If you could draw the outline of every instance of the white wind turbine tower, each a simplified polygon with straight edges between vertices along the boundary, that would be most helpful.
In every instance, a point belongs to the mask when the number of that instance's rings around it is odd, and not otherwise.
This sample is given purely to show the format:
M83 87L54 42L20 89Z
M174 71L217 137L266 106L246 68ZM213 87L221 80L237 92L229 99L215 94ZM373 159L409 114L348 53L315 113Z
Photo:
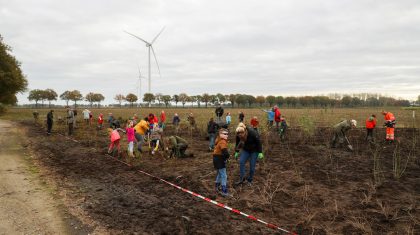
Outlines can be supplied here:
M138 99L141 100L141 79L146 77L142 76L139 65L138 66L138 73L139 71L138 84L137 89L138 89L137 91Z
M152 51L154 57L156 62L159 73L160 76L160 70L158 62L156 57L155 52L152 45L163 31L165 27L162 28L162 29L151 42L149 42L133 34L126 31L123 31L126 33L144 42L148 48L148 92L151 93L151 59L150 61L151 51Z

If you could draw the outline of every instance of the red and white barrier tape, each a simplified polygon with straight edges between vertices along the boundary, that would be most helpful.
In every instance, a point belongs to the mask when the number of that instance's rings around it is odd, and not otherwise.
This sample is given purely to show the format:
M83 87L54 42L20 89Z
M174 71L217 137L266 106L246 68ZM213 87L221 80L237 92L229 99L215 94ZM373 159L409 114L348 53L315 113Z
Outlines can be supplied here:
M172 186L176 188L208 202L225 209L237 214L241 215L250 219L261 223L272 229L278 230L286 233L287 234L297 235L296 233L292 232L289 231L278 226L274 224L269 223L250 215L228 206L224 204L203 196L197 193L191 191L182 187L160 178L141 170L136 170L141 173L149 176ZM124 161L122 161L108 154L106 154L106 156L110 157L114 160L126 165L130 167L132 167L132 165ZM80 142L69 137L65 136L67 138L75 142L79 143Z
M277 225L266 222L251 215L249 215L238 210L230 207L224 204L203 196L197 193L191 191L182 187L160 178L141 170L136 170L141 173L149 176L172 186L176 188L192 195L220 207L228 210L232 212L246 217L254 221L256 221L266 225L268 227L274 229L279 230L288 234L296 235L296 233L292 232L289 231L278 226ZM108 156L115 160L124 164L130 167L131 167L131 165L112 156L108 154L105 155Z

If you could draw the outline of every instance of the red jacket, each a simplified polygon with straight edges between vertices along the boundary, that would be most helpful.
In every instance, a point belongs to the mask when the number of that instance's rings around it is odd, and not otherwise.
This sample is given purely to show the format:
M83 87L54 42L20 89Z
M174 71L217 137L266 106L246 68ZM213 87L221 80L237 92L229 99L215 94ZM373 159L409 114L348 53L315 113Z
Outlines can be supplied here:
M165 123L166 119L166 114L165 113L161 113L160 118L161 122L164 123Z
M104 122L103 117L101 114L98 118L98 124L103 124L103 120Z
M153 115L152 117L151 114L148 118L148 120L149 124L154 125L152 124L158 123L158 118L157 117Z
M369 117L366 121L366 128L368 129L372 129L376 127L376 120L375 118L372 120L371 121Z
M277 108L274 109L275 115L274 119L275 121L276 122L280 122L281 120L281 113L279 109Z

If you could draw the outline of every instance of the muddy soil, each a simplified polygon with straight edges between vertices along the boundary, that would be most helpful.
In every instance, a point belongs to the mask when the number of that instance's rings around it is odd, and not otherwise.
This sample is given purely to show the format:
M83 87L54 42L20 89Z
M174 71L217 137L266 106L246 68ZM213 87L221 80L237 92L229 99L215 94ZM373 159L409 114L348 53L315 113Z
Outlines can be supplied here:
M211 154L204 134L183 129L179 134L190 142L189 151L195 154L193 158L177 159L167 159L163 151L153 156L146 153L134 161L132 167L123 164L106 155L108 140L105 130L98 131L92 127L86 127L80 124L75 137L69 138L58 131L47 137L44 127L28 122L21 122L26 129L35 160L50 183L56 187L71 212L97 233L128 234L264 234L281 233L185 193L137 171L142 170L174 183L263 220L299 234L420 234L420 143L420 133L418 129L397 129L398 142L391 144L382 142L384 130L378 129L376 144L366 144L363 130L352 130L349 137L355 152L348 152L344 148L330 149L328 145L332 130L323 128L317 129L312 134L299 129L289 130L286 140L281 141L274 131L261 135L266 158L258 162L253 186L231 187L239 176L238 162L232 158L228 165L228 178L231 197L224 198L216 195L213 188L215 176ZM397 178L393 173L393 160L399 157L403 171L402 176ZM165 132L167 136L174 133L169 125ZM123 141L122 149L127 148ZM121 160L126 160L124 153ZM189 222L182 217L189 217Z

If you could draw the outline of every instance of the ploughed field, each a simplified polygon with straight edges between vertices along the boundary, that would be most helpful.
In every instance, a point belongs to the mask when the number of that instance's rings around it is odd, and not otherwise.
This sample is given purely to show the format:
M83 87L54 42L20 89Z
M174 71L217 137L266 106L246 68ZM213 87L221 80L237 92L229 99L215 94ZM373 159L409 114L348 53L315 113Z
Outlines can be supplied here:
M215 175L204 129L206 120L212 115L212 110L194 111L198 120L198 130L192 132L186 123L182 123L179 135L189 141L189 150L195 157L182 159L168 159L162 151L153 156L148 154L144 145L145 154L134 161L132 167L123 164L106 155L109 140L106 130L97 130L95 126L87 126L79 120L73 139L65 138L65 125L56 122L51 137L46 134L42 111L37 125L33 120L19 122L26 130L26 143L32 151L33 160L39 166L41 174L56 189L56 193L63 199L67 208L93 231L108 231L113 234L269 234L280 232L202 200L137 171L142 170L265 221L300 234L420 234L420 143L420 130L410 126L419 126L410 117L411 111L400 111L405 114L399 124L407 128L396 128L397 141L393 144L384 143L385 130L381 126L375 130L377 144L367 144L364 139L366 133L362 127L350 131L349 136L355 152L348 152L344 148L330 149L328 145L332 133L331 124L343 117L353 117L344 110L315 110L292 112L283 112L290 122L286 139L281 142L275 131L262 127L261 134L265 159L258 162L253 187L241 186L234 188L233 183L239 179L239 162L232 157L228 165L228 186L231 197L225 198L215 194L213 190ZM260 110L245 110L246 117L260 113L259 117L265 117ZM168 124L163 136L174 135L173 127ZM121 150L126 150L126 138L123 134ZM372 110L360 110L363 115L371 114ZM94 114L102 112L106 115L109 110L95 110ZM234 137L232 133L230 140L233 151ZM168 112L168 118L175 111L179 113L181 109ZM232 112L235 125L236 111ZM379 127L383 116L378 116ZM124 152L121 160L127 160ZM55 117L60 116L60 111L55 113ZM126 113L137 113L134 109ZM398 111L394 111L398 121ZM359 127L363 120L359 118Z

